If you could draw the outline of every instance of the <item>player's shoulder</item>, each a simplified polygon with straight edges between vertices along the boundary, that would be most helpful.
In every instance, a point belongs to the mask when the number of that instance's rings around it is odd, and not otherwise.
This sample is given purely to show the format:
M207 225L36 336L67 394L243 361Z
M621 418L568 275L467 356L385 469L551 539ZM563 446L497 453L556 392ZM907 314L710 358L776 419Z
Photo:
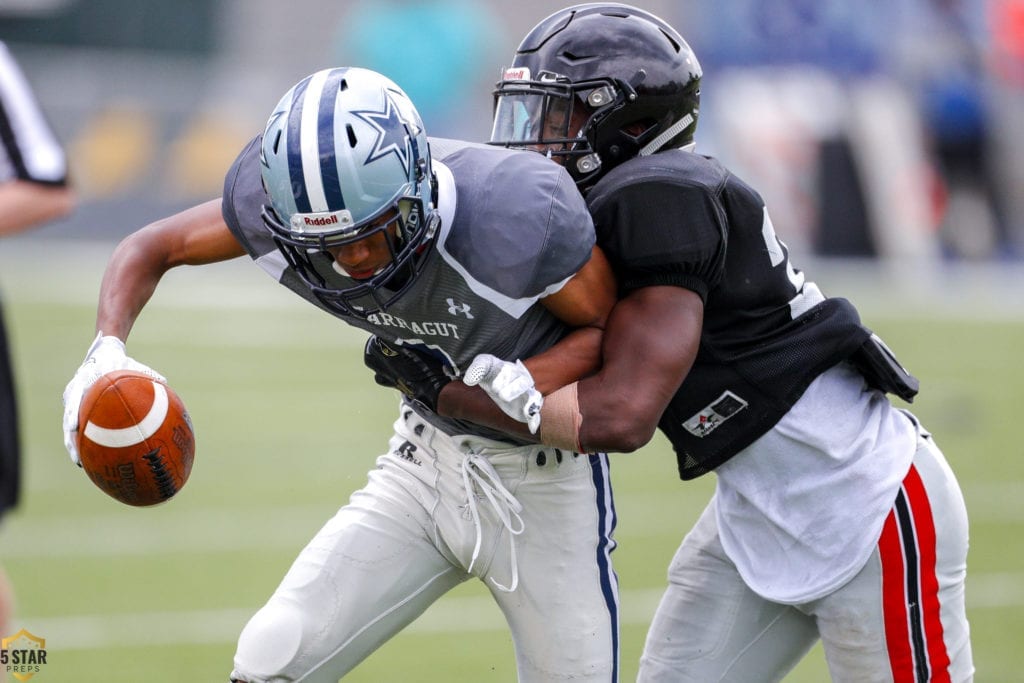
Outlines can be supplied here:
M731 176L724 166L715 159L680 149L630 159L610 170L587 194L587 203L594 219L599 244L610 254L659 254L660 259L675 262L689 261L695 256L711 258L719 252L724 233L726 195Z
M590 221L581 195L566 170L537 152L446 140L438 147L443 154L433 153L433 160L451 171L457 200L457 212L472 222L478 235L491 230L506 230L518 224L520 231L532 228L544 233L552 229L563 231L566 224L577 224L586 229ZM432 140L431 149L436 149Z
M541 291L573 274L589 257L596 238L591 217L581 195L566 170L537 152L504 149L499 146L463 146L444 157L434 156L435 161L452 172L455 198L454 220L442 235L443 248L466 271L500 292L517 298ZM495 282L496 273L515 274L511 281ZM439 201L445 202L445 193L439 193Z
M435 137L429 135L428 140L429 148L432 159L444 162L446 158L468 148L471 149L493 149L492 147L483 143L478 143L459 139Z
M546 178L551 182L568 176L564 169L537 152L507 148L499 146L445 138L429 138L432 159L440 162L452 169L457 181L462 181L472 178L477 182L499 183L514 180L518 174L530 174L531 183L521 182L526 176L520 177L520 184L529 187L540 187Z
M715 158L680 149L662 152L654 155L634 157L613 168L587 193L590 201L628 189L642 189L648 192L657 187L675 188L704 193L718 192L730 181L731 175L728 169Z
M253 195L262 194L263 190L260 165L260 158L262 135L257 135L245 145L237 156L225 175L223 191L223 201L227 204L232 204L240 200L251 199Z
M260 159L262 135L258 135L245 145L225 175L222 199L222 216L231 231L251 253L267 251L274 246L269 239L262 240L264 230L261 217L262 209L267 200L261 174ZM258 241L266 243L257 247Z
M250 140L242 149L236 157L225 176L224 192L227 197L233 188L242 178L260 173L259 165L262 139L261 133Z

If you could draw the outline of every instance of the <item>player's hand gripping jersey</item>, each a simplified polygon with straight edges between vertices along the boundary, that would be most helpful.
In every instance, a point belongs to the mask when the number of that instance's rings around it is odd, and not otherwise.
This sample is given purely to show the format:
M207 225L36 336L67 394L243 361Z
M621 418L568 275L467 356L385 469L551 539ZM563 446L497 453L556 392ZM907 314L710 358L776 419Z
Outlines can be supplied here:
M587 195L601 246L609 256L624 292L653 285L681 286L696 292L704 301L704 320L699 352L690 372L658 423L676 449L681 477L689 480L713 469L766 432L784 415L816 376L845 358L857 362L872 385L912 398L917 383L888 358L847 299L827 298L790 263L786 247L777 238L762 197L715 160L682 149L632 159L611 170Z

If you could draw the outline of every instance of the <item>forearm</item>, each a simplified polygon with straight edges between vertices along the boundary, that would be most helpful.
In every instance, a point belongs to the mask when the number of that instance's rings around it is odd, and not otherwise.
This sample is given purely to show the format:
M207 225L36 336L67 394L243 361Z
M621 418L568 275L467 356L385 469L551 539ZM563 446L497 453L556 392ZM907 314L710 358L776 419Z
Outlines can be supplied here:
M110 259L102 281L97 317L97 331L125 340L137 317L152 295L165 271L180 265L202 265L228 260L246 253L221 218L221 199L214 199L150 224L125 238L115 250Z
M547 350L521 361L528 371L535 391L545 395L594 373L600 368L604 328L615 302L615 282L608 263L601 250L595 247L590 260L560 291L541 300L543 305L553 314L574 329ZM445 387L439 395L437 409L442 416L468 421L502 431L514 436L536 442L540 439L530 432L528 423L509 417L484 390L455 381Z
M539 442L539 435L531 434L526 423L515 420L504 413L487 395L481 388L468 386L457 380L449 383L441 391L438 398L437 413L442 416L472 422L530 442Z
M602 331L595 328L581 328L572 332L546 351L527 359L524 363L533 378L535 388L543 394L553 391L597 370L600 362ZM481 388L468 386L459 381L453 381L443 388L439 396L437 410L441 416L468 421L495 429L517 437L536 441L537 437L531 434L526 424L511 418L495 404Z
M50 185L21 180L16 180L0 185L0 236L6 236L18 233L68 214L74 208L75 194L68 186Z
M152 296L161 278L169 267L161 254L147 247L145 240L140 238L140 233L134 233L123 240L117 247L110 258L101 283L95 329L106 335L126 340L138 316Z
M594 247L590 259L561 290L541 300L542 306L573 330L549 348L527 359L520 359L532 375L536 389L545 395L561 387L597 371L601 363L602 336L616 299L615 279L607 259L599 248Z
M544 395L570 383L597 371L601 363L602 330L591 327L574 330L548 350L523 361L533 378L536 388Z
M616 306L603 336L603 362L599 371L547 394L540 411L539 431L541 443L582 452L631 452L645 445L653 436L661 416L692 366L699 348L703 317L703 303L697 294L681 288L664 286L643 288L628 295ZM652 334L651 321L659 321L658 334Z
M575 398L578 415L578 440L586 450L631 452L645 445L656 431L659 420L691 368L699 350L703 323L703 302L695 292L678 287L653 286L636 290L622 299L616 307L603 338L603 363L600 372L579 381ZM542 428L546 416L542 410Z

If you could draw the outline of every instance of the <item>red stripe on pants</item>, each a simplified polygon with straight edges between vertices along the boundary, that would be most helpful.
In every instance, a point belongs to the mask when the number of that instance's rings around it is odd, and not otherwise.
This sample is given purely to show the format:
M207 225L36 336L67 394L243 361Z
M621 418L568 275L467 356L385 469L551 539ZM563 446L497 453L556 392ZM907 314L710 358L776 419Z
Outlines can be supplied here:
M887 517L879 543L882 571L882 594L886 639L894 683L914 683L916 679L912 624L909 615L908 594L920 595L918 608L926 651L917 655L926 656L931 682L946 683L950 681L948 669L950 662L943 637L936 572L936 532L926 491L917 469L913 465L904 480L902 491L910 513L912 528L901 529L894 509ZM912 544L916 549L918 586L908 586L909 579L906 564L905 544Z
M914 683L914 666L906 601L906 577L903 551L895 511L890 511L884 525L878 544L882 571L882 598L886 640L894 683Z
M948 683L950 679L948 670L950 661L945 645L943 628L940 618L939 588L936 573L936 533L930 505L924 485L916 468L912 466L904 480L904 488L913 517L917 540L918 549L922 624L924 631L929 665L932 683Z

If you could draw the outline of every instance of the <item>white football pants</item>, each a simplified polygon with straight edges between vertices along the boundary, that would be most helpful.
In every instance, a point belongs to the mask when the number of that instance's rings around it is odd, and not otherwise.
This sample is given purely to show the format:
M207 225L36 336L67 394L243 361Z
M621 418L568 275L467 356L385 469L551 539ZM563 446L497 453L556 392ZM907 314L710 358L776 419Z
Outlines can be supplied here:
M231 678L252 683L295 681L334 683L447 592L473 575L485 582L506 618L513 637L519 681L616 681L618 668L618 588L610 560L615 522L606 455L581 455L545 447L513 447L473 436L449 436L432 427L403 405L387 454L380 456L368 480L304 548L267 604L253 616L240 635Z
M713 499L676 553L669 569L669 584L649 630L638 680L644 683L709 683L714 682L757 683L781 680L821 638L832 680L844 683L921 683L928 681L961 683L973 679L973 667L964 597L968 540L967 514L959 487L939 448L923 433L912 464L874 552L862 570L844 586L821 599L798 605L785 605L763 599L747 587L721 547Z

